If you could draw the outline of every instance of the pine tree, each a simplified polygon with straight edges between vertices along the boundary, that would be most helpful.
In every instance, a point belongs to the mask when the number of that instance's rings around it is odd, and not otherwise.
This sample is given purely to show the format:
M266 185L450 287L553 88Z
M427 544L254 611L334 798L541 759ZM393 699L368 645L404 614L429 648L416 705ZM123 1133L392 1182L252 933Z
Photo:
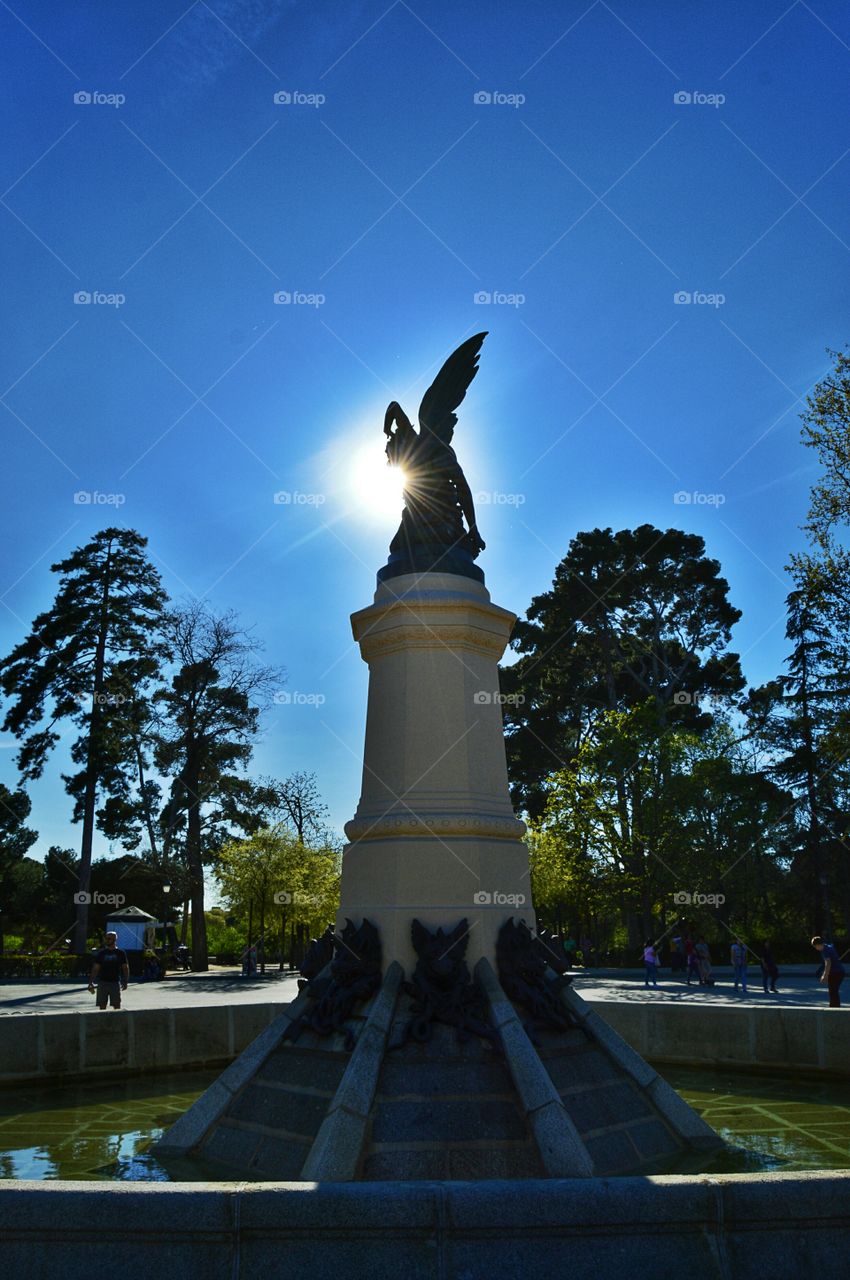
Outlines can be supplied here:
M26 779L39 779L59 738L56 725L69 719L80 731L70 751L78 772L64 777L67 791L74 799L73 820L82 824L74 947L79 955L86 950L90 872L99 795L123 789L128 762L121 724L124 706L157 676L164 650L159 632L166 598L157 573L145 555L146 539L132 529L107 528L51 569L62 576L52 608L35 619L30 635L0 663L0 687L12 702L2 726L21 740L17 764Z

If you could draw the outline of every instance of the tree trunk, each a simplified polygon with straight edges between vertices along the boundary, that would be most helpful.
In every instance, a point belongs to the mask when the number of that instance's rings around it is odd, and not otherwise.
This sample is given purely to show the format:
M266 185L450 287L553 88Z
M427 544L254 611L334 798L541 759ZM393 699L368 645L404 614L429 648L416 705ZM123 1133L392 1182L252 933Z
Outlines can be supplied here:
M802 719L802 742L804 747L806 766L806 791L809 821L806 839L809 855L810 872L813 880L813 929L815 934L831 935L831 925L825 871L824 873L821 846L821 826L819 818L819 801L815 768L815 755L814 732L809 703L809 678L806 646L804 642L801 648L801 669L800 692Z
M101 604L99 629L94 661L92 706L88 737L81 848L76 901L76 919L74 937L74 950L77 955L85 955L87 947L89 896L97 788L97 744L104 686L104 676L109 614L112 550L111 541L108 547L104 573L104 583Z
M265 907L265 894L263 894L260 903L260 943L261 947L260 956L260 973L265 976L265 921L264 917Z
M145 789L145 777L144 760L139 739L136 735L134 742L140 795L143 799L144 820L149 840L152 859L155 865L159 860L158 848L154 822L154 816L148 795Z
M205 973L209 968L205 918L204 911L205 901L202 853L202 839L200 805L200 781L197 768L190 762L184 774L184 786L188 797L186 850L190 879L191 915L192 923L192 971Z

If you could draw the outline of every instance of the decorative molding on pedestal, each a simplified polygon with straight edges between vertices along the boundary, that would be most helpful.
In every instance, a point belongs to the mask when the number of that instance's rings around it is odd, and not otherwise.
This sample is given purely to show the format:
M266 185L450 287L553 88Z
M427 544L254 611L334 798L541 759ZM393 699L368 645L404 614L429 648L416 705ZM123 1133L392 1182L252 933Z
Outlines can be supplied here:
M354 818L345 824L345 833L351 842L368 837L370 839L384 839L399 836L426 836L431 834L442 839L450 837L478 837L499 840L517 840L525 836L526 824L517 818L470 814L456 815L417 813L411 812L394 812L371 819L367 817Z

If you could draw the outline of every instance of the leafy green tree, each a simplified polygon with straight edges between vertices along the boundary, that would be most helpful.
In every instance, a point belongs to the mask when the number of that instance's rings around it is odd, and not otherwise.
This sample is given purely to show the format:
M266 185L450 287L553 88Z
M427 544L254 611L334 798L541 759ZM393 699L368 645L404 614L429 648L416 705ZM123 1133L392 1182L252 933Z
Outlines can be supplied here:
M51 568L62 577L51 609L35 618L30 635L0 663L0 688L12 702L2 727L22 740L17 762L25 779L39 778L58 739L57 723L69 719L79 731L70 753L78 771L63 778L73 800L73 820L82 824L77 894L88 893L98 796L118 794L125 789L128 761L117 726L125 700L142 691L158 673L163 651L159 631L166 598L157 573L145 555L146 539L131 529L108 528ZM88 914L86 901L79 901L76 914L75 949L85 951Z
M280 929L282 943L287 928L300 924L320 933L334 917L339 905L340 868L338 852L326 846L311 847L280 824L273 828L255 832L249 839L230 843L220 852L215 873L223 896L232 910L258 919L260 936L266 932L266 921L273 920Z
M37 839L37 832L25 825L31 810L31 801L24 790L11 791L0 782L0 908L8 913L15 871L24 858L27 851Z
M193 604L168 616L164 631L179 668L168 686L157 690L152 699L159 717L154 754L156 768L172 781L166 807L164 851L170 857L178 835L187 869L191 900L193 969L206 970L208 966L204 904L204 865L211 863L235 827L250 831L256 826L255 787L244 775L259 731L260 705L279 676L273 668L256 664L257 643L238 626L233 613L218 617L201 604Z
M595 530L577 535L556 570L552 590L532 599L525 621L518 623L511 643L520 658L500 672L506 707L507 750L514 802L535 818L545 810L547 778L571 760L600 712L623 712L641 706L661 733L668 727L683 727L699 732L709 729L714 717L702 705L709 697L727 703L745 686L737 654L728 651L731 629L741 614L727 600L728 587L717 561L706 558L703 538L674 529L662 531L646 524L634 530ZM618 787L620 807L626 804L625 777Z

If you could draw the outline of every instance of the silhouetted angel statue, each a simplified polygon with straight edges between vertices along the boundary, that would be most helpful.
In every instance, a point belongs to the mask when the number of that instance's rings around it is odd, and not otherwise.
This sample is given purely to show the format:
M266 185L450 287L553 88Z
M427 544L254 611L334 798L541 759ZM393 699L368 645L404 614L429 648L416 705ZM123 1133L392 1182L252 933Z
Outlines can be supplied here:
M458 549L474 559L485 547L477 528L472 494L451 444L457 417L455 411L462 401L478 369L477 363L485 332L468 339L447 359L420 404L418 434L398 403L393 401L385 411L384 430L387 437L386 453L389 464L402 467L404 507L401 524L390 545L391 561L404 558L421 571L440 559L447 565L447 555Z

